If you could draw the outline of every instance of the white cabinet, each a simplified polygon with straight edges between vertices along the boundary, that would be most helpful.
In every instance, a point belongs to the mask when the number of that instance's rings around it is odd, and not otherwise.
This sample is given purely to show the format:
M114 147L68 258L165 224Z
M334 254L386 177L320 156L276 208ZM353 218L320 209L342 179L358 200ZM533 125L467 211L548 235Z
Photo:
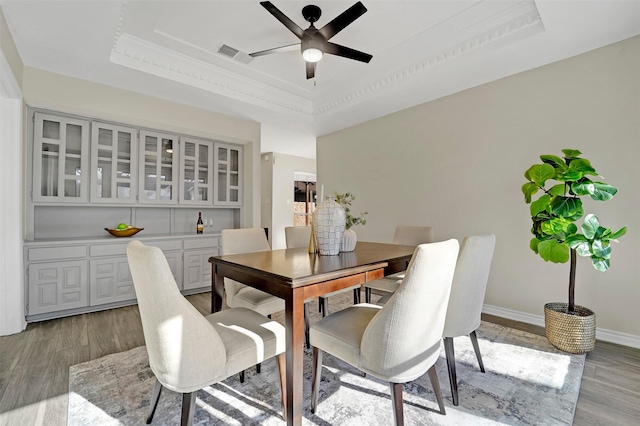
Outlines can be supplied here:
M215 168L214 173L216 181L214 188L214 204L224 206L238 206L242 204L242 151L241 147L216 142L215 147L214 164Z
M90 306L96 306L109 303L128 301L136 299L133 283L126 256L117 258L112 258L93 260L90 261Z
M87 264L86 260L71 261L29 264L28 270L28 315L34 315L43 313L84 307L88 306Z
M180 204L200 205L212 205L213 187L213 151L214 143L210 141L199 140L191 138L182 137L180 140L180 180L181 184L179 200Z
M33 134L34 138L33 161L33 202L67 202L86 203L88 199L88 176L89 158L88 154L89 140L89 121L57 116L41 113L35 113Z
M38 111L34 113L33 128L32 199L34 204L51 203L62 203L118 205L135 206L139 205L178 206L217 206L240 207L242 203L242 146L172 134L115 124L50 114Z
M220 241L219 237L212 237L208 238L204 237L184 241L184 262L183 285L183 290L187 290L198 289L211 286L211 265L208 261L209 257L218 255Z
M54 318L66 315L115 307L136 303L136 295L126 254L126 248L131 239L122 238L114 240L105 239L95 240L76 240L66 243L62 241L47 243L28 243L25 247L25 258L27 266L27 321L33 321ZM188 294L211 289L211 266L208 261L209 257L219 254L220 237L216 234L207 236L180 236L158 237L142 240L146 245L158 247L163 251L179 290Z
M91 152L91 172L92 176L90 201L97 203L125 203L130 204L136 202L137 186L137 158L138 154L137 147L137 129L97 122L92 122Z
M178 179L176 153L178 138L172 135L149 131L140 131L140 169L139 202L145 204L158 204L167 205L176 204L178 200L178 189L176 183Z
M182 251L178 253L165 253L166 258L173 276L179 289L182 290L182 281L181 277L182 273L182 256L183 258Z

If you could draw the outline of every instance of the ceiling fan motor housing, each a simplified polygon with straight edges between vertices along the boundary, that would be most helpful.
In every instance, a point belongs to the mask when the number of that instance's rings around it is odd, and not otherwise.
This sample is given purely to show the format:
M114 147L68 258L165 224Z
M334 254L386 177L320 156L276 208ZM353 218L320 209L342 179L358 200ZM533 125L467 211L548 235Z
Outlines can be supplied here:
M314 5L306 5L302 10L302 14L305 20L311 23L317 22L321 15L321 10L318 6Z

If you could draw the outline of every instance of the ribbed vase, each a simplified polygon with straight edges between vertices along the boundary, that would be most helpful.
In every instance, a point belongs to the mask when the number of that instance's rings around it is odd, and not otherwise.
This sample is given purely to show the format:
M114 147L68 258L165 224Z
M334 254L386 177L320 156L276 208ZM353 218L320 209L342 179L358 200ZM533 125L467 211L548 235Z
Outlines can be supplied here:
M313 230L320 255L338 255L341 247L346 221L346 215L343 207L335 201L334 197L329 196L318 205L313 213L312 219L313 223Z
M357 233L352 229L345 229L343 236L342 243L341 252L349 252L354 251L357 241Z

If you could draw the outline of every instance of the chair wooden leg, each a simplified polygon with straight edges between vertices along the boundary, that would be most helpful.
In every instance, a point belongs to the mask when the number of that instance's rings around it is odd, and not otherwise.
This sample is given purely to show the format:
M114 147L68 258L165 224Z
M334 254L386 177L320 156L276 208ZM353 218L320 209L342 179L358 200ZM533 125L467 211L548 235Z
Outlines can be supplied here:
M310 328L309 319L309 303L305 303L304 306L304 316L305 338L305 344L307 349L311 348L310 347L309 328Z
M429 376L440 410L440 414L445 415L446 413L442 395L440 387L438 378L434 364L428 371Z
M261 363L257 363L259 364L256 364L256 370L257 374L260 374L261 372Z
M244 383L245 379L245 372L244 370L237 374L239 374L239 379L241 383Z
M402 383L390 383L390 387L392 403L395 425L398 426L404 426L403 400L403 387Z
M458 398L457 377L456 370L453 338L449 337L444 337L444 343L446 359L450 384L452 394L452 398L454 406L458 406L459 404Z
M281 393L282 401L281 400L282 410L282 416L284 421L287 422L286 399L286 352L277 355L277 360L279 372Z
M195 412L195 408L197 396L197 391L189 393L182 393L182 407L181 426L192 426Z
M157 378L155 383L150 404L150 409L146 420L146 424L151 424L158 404L162 389L162 385Z
M360 289L361 288L358 288L353 290L354 294L354 305L357 304L359 304L361 300Z
M372 291L370 287L365 287L365 302L367 303L371 303L371 297Z
M478 362L480 369L482 373L485 373L485 369L483 363L480 350L479 347L476 332L475 330L470 333L470 337Z
M319 389L321 377L322 363L322 351L316 347L313 347L313 359L312 382L311 412L314 413L316 412Z
M322 317L326 317L328 314L328 298L326 297L321 297L322 305Z

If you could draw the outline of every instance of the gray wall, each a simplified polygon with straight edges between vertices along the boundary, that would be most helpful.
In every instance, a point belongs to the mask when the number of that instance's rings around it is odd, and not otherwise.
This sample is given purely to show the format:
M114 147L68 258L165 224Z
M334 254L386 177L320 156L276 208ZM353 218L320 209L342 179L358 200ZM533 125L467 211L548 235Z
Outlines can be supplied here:
M539 321L545 302L567 300L569 264L547 264L529 250L530 228L529 206L525 204L521 190L524 171L544 154L560 155L563 148L578 148L609 183L620 188L617 197L605 203L585 201L585 211L597 214L604 226L629 226L628 232L613 249L611 269L605 273L594 271L588 259L578 258L576 302L596 311L599 337L630 339L631 344L640 344L640 276L638 220L640 209L640 53L640 36L619 43L458 93L319 138L317 144L318 182L325 185L325 193L350 189L358 198L358 209L368 211L367 224L356 228L360 240L390 242L397 224L434 226L437 240L463 237L470 234L494 233L498 240L485 302L503 315Z

